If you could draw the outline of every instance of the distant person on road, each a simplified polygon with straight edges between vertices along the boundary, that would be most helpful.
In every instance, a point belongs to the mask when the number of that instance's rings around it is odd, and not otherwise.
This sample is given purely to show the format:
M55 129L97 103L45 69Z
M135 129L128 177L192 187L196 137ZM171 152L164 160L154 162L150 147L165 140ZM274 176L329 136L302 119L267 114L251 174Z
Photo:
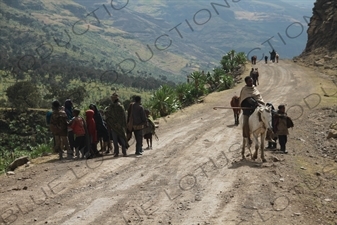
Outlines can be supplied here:
M252 68L250 72L250 76L251 78L254 71L254 68Z
M142 155L143 150L142 149L143 143L143 139L142 130L145 126L147 122L144 109L142 105L141 104L141 97L139 96L135 96L134 101L135 99L135 102L130 104L129 108L128 109L128 115L127 120L128 124L132 119L132 130L130 130L134 133L136 141L136 150L135 154L138 155Z
M280 146L280 150L285 154L289 153L288 152L286 148L287 139L287 135L289 135L289 133L288 128L293 127L293 123L291 119L287 115L285 111L285 105L279 105L278 108L278 110L274 116L274 128L278 137L279 142Z
M257 56L255 55L251 57L251 62L254 66L256 64Z
M275 58L276 54L275 50L273 48L272 52L268 52L270 53L270 58L273 63L275 62Z
M257 86L259 75L258 68L254 68L256 69L252 72L251 77L253 80L253 85L256 86Z
M267 55L263 58L265 58L265 62L267 65L268 61L268 56Z
M55 140L55 149L59 154L59 159L62 160L63 158L63 146L65 146L67 150L67 159L72 159L73 157L73 152L70 147L68 139L67 134L68 121L66 113L63 111L59 102L59 101L55 100L52 104L52 109L53 111L50 120L50 129L54 136Z
M276 63L278 63L279 58L279 54L277 52L275 56L276 60Z
M253 84L253 80L250 76L246 76L245 79L246 86L243 87L240 93L240 106L243 107L248 108L252 108L250 109L243 109L243 136L244 138L248 138L249 143L251 144L252 142L250 135L249 124L249 118L254 112L258 105L265 105L265 103L260 93ZM272 133L268 130L267 134L266 139L267 140L274 142L271 137Z

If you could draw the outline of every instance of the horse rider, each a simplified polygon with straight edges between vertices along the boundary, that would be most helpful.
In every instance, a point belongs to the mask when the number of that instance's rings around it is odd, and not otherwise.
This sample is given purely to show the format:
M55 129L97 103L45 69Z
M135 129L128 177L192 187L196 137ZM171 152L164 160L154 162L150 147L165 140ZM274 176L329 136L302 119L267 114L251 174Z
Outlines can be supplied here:
M260 105L266 105L260 93L257 89L253 84L253 79L249 76L248 76L244 79L246 84L242 89L240 93L240 106L242 107L249 108L251 109L242 109L243 111L243 136L244 138L248 138L249 144L252 144L252 141L250 137L249 122L249 118L254 112L256 108ZM268 129L267 133L266 140L273 142L274 142L271 137L272 133Z

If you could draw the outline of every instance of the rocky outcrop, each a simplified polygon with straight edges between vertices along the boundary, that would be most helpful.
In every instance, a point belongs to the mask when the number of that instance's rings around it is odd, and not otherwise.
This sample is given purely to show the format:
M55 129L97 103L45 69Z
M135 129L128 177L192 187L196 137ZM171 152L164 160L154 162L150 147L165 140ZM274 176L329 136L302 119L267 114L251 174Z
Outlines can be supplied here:
M314 3L313 14L310 20L309 27L307 31L308 35L308 39L306 47L303 54L318 51L316 50L329 52L333 51L337 51L337 1L331 0L318 0Z
M300 56L295 58L296 61L300 57L300 61L304 62L308 65L319 67L326 69L335 70L337 69L337 1L333 0L318 0L314 3L313 14L310 20L309 27L307 31L308 35L308 39L305 50L303 52Z

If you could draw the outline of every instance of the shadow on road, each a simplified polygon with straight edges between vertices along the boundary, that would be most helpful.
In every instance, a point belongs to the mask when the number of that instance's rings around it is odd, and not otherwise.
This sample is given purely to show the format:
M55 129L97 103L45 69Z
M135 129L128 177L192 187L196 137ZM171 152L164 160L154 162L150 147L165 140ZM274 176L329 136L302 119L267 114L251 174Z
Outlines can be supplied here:
M257 162L251 161L247 159L245 160L237 161L233 162L231 166L227 168L230 169L236 169L241 167L246 166L254 168L262 168L263 163L261 162Z

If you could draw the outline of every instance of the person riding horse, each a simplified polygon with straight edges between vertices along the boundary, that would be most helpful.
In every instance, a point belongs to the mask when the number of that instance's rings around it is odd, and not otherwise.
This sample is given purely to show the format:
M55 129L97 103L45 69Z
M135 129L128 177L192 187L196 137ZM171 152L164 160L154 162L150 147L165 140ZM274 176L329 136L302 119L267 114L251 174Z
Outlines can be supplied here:
M248 138L250 145L252 142L250 136L249 123L249 119L250 115L254 113L255 109L260 105L266 105L260 93L257 89L253 84L253 79L249 76L248 75L245 79L246 86L243 87L240 94L240 105L241 107L245 107L245 109L243 109L243 136L244 138ZM273 142L274 142L271 137L272 132L268 130L266 140ZM250 108L251 109L246 109L246 108Z

